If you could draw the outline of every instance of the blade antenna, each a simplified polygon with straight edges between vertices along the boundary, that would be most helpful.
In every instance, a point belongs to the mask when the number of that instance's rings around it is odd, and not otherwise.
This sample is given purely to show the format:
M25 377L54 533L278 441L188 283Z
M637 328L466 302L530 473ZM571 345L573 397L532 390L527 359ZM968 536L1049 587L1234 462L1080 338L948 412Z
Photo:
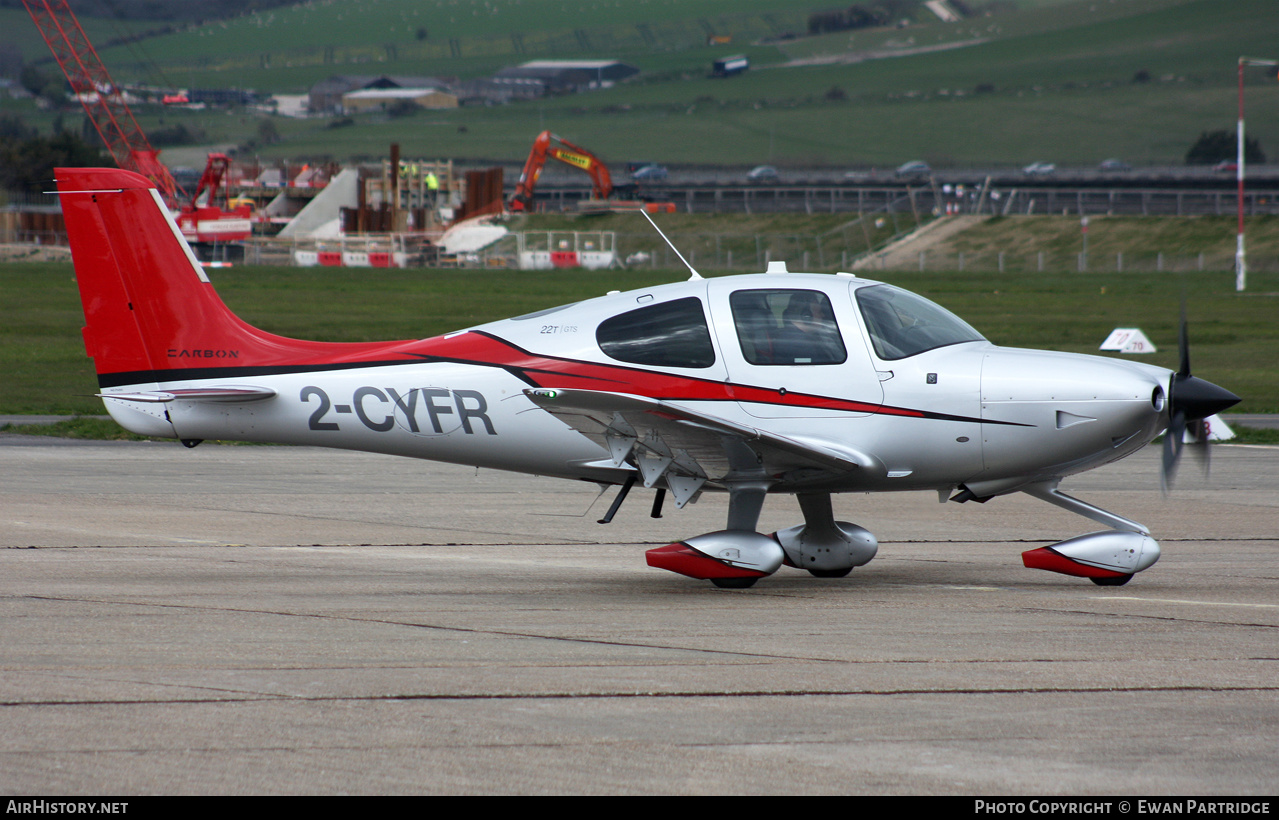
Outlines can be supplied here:
M667 244L676 254L683 264L690 270L691 274L689 281L699 280L704 279L683 256L678 249L669 239L656 224L646 210L640 209L640 213L646 218Z

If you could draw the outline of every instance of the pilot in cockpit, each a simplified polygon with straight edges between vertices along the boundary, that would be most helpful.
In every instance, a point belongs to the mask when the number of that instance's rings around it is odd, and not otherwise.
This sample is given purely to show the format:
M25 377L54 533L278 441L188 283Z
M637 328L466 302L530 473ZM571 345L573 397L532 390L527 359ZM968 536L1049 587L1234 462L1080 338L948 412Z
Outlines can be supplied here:
M777 363L792 364L826 364L843 362L845 358L845 350L836 324L827 301L822 294L798 292L793 294L782 316L783 326L778 332L773 344L773 352Z

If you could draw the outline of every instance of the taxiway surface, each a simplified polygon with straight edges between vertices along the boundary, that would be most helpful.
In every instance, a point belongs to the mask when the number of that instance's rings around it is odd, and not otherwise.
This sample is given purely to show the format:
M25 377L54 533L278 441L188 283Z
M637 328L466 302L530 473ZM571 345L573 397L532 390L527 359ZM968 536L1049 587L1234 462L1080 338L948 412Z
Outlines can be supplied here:
M1175 495L1160 497L1156 448L1066 483L1063 490L1149 525L1163 546L1163 559L1124 588L1112 588L1021 567L1019 552L1100 527L1024 495L978 504L939 504L933 493L839 497L835 512L880 536L880 556L843 580L820 579L786 568L747 591L725 590L645 566L643 550L723 526L726 500L717 496L651 520L648 493L636 491L610 526L597 525L613 491L594 504L595 486L393 458L311 448L70 442L0 435L0 791L12 794L606 793L611 794L1274 794L1279 763L1279 447L1215 446L1210 483L1186 460ZM801 521L794 499L777 496L765 505L764 532Z

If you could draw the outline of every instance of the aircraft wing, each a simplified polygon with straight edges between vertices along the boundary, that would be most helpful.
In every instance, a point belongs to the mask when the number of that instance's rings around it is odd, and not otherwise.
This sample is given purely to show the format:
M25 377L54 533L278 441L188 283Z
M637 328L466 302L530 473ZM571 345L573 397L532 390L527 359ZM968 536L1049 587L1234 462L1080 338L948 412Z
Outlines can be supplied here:
M759 479L804 483L846 477L858 471L881 476L886 468L872 456L835 443L787 437L661 400L621 393L572 389L534 388L523 391L531 401L608 450L615 468L631 462L638 468L646 488L663 477L680 507L707 481L720 484Z

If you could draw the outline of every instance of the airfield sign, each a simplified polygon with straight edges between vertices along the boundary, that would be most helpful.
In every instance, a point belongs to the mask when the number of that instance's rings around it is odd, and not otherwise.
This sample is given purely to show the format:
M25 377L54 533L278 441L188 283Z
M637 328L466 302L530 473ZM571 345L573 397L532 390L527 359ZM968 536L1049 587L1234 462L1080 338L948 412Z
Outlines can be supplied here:
M1139 328L1116 328L1100 346L1100 350L1107 351L1117 351L1123 353L1156 353L1156 347Z

